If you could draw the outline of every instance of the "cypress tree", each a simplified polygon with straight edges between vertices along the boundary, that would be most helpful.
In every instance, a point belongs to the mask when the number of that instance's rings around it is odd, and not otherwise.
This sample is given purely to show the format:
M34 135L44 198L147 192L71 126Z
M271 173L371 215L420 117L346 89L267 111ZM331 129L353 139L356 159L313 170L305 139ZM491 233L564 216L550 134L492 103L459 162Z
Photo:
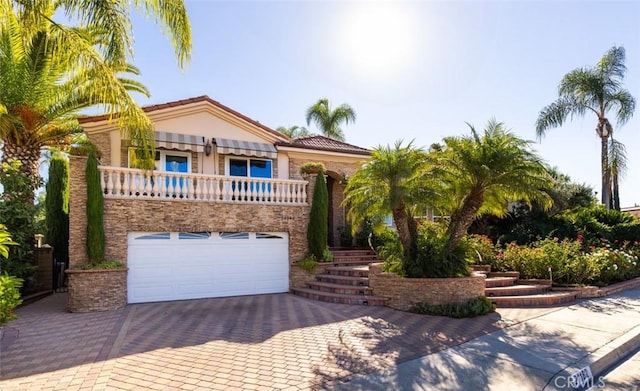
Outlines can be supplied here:
M317 176L312 201L309 224L307 230L307 236L309 253L315 256L316 260L320 261L323 257L323 253L327 246L328 232L328 195L327 186L323 172L321 170Z
M69 164L65 157L59 153L55 153L52 157L49 167L49 177L46 187L45 212L46 212L46 242L53 246L53 254L56 261L68 264L69 224L68 208L69 196Z
M87 253L90 263L96 264L104 261L105 243L105 236L103 222L104 205L103 196L103 192L100 182L100 173L98 169L98 161L94 151L90 151L88 157L86 168L87 198L86 206L87 218Z

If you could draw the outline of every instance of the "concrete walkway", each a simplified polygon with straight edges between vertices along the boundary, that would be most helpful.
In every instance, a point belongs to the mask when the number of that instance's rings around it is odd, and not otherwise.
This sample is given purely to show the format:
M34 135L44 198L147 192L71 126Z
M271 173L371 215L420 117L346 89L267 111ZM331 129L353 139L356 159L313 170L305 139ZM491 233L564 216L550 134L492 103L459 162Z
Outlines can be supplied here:
M532 309L500 309L497 313L477 318L460 320L411 314L382 307L352 306L313 301L287 294L268 295L130 305L119 311L88 314L71 314L64 311L66 295L56 294L18 310L19 318L6 328L0 353L0 390L100 390L104 389L209 390L403 389L465 390L500 389L541 389L558 373L575 371L586 363L605 356L605 347L611 345L610 351L621 352L615 346L625 335L640 334L640 288L606 298L586 301L567 307Z
M350 381L333 388L341 390L544 390L571 389L569 377L588 365L595 380L583 383L598 389L616 389L633 390L640 388L639 377L640 367L637 360L619 374L601 378L610 367L640 347L640 287L607 297L583 301L560 310L541 315L510 327L499 330L452 348L367 375L361 375Z

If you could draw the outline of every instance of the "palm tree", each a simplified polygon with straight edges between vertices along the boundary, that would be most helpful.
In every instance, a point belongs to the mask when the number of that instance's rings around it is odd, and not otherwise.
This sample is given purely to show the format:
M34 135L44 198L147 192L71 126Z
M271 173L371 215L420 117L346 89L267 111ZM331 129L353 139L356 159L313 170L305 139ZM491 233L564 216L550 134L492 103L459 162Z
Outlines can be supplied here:
M356 114L353 108L347 104L343 104L332 110L328 99L324 98L318 100L315 104L308 108L306 115L307 126L314 122L323 135L341 141L345 140L344 132L341 128L342 123L348 124L356 121Z
M543 108L539 114L536 124L536 132L539 138L545 135L546 131L550 128L561 126L567 119L576 116L583 116L588 112L594 113L597 117L596 132L601 141L602 203L609 207L611 194L611 166L609 162L609 139L613 133L613 128L607 116L610 111L615 111L617 126L623 125L632 117L635 107L635 99L627 90L622 88L622 83L626 72L625 59L625 51L623 47L613 47L602 57L595 67L575 69L564 76L559 85L559 99Z
M163 32L170 37L178 61L181 67L189 60L192 46L191 30L185 5L183 0L136 0L132 2L128 0L41 0L35 1L13 0L0 0L0 23L5 23L15 13L27 30L38 31L45 22L54 30L58 30L62 38L56 51L61 51L68 45L68 41L73 41L83 46L82 38L77 31L67 25L68 20L77 21L78 26L93 28L103 32L103 47L101 52L106 62L123 64L133 57L133 30L130 15L132 7L145 15L153 18L155 22L161 26Z
M508 211L508 203L514 201L521 201L530 204L533 200L547 209L551 204L551 199L544 189L550 185L550 178L544 165L540 158L529 149L530 142L520 139L504 128L503 124L491 119L481 135L470 124L471 136L445 138L441 150L435 149L429 154L435 167L434 172L441 186L441 195L442 209L450 211L451 220L447 230L447 248L451 252L456 248L459 242L475 219L482 214L491 214L501 217Z
M109 62L101 58L99 43L104 42L104 36L94 29L84 28L74 29L76 35L81 37L86 46L74 46L75 41L66 41L64 34L49 23L42 23L40 29L35 31L33 26L25 27L25 21L19 19L17 14L4 15L5 24L0 25L0 86L0 138L2 145L2 163L17 160L21 162L21 172L34 183L38 182L39 162L42 147L57 147L68 145L72 137L82 131L76 118L80 110L97 105L104 107L108 113L119 113L118 122L121 128L146 151L150 158L153 142L151 123L128 92L134 91L148 95L146 88L135 80L119 77L122 73L137 74L137 69L130 65Z
M368 218L379 218L391 215L397 230L405 258L415 253L417 234L417 225L413 218L415 211L430 204L434 196L433 187L431 183L432 178L429 174L427 155L422 149L415 148L411 142L404 147L401 141L397 141L393 147L388 146L379 146L372 151L370 160L351 176L345 189L345 198L343 205L348 207L348 216L355 228Z
M620 210L619 187L619 179L625 175L627 168L628 158L627 160L626 147L622 143L615 139L611 138L609 148L609 157L608 161L610 165L611 179L611 209Z
M303 137L307 137L311 135L311 134L305 127L301 126L294 125L288 128L287 128L283 126L278 127L276 130L281 133L293 139Z

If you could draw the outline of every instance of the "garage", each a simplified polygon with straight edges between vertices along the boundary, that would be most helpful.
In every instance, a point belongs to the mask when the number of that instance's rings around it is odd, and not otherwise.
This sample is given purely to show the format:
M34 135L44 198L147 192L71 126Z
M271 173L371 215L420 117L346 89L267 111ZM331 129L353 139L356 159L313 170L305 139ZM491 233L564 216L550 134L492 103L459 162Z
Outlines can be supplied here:
M260 294L287 292L289 287L288 234L281 232L134 232L128 234L128 303L137 303Z

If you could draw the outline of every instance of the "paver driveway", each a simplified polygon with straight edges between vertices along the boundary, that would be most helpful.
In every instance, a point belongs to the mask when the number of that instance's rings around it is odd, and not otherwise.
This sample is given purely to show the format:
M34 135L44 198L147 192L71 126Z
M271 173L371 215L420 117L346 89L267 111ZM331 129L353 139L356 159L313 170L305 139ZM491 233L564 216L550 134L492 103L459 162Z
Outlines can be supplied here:
M103 313L73 314L65 312L66 294L56 294L18 310L19 319L9 324L2 341L0 368L1 390L156 389L244 389L305 389L322 388L347 379L354 374L370 372L459 344L477 336L554 309L506 310L479 318L459 320L410 314L383 307L353 306L312 301L288 294L265 295L130 305L121 310Z

